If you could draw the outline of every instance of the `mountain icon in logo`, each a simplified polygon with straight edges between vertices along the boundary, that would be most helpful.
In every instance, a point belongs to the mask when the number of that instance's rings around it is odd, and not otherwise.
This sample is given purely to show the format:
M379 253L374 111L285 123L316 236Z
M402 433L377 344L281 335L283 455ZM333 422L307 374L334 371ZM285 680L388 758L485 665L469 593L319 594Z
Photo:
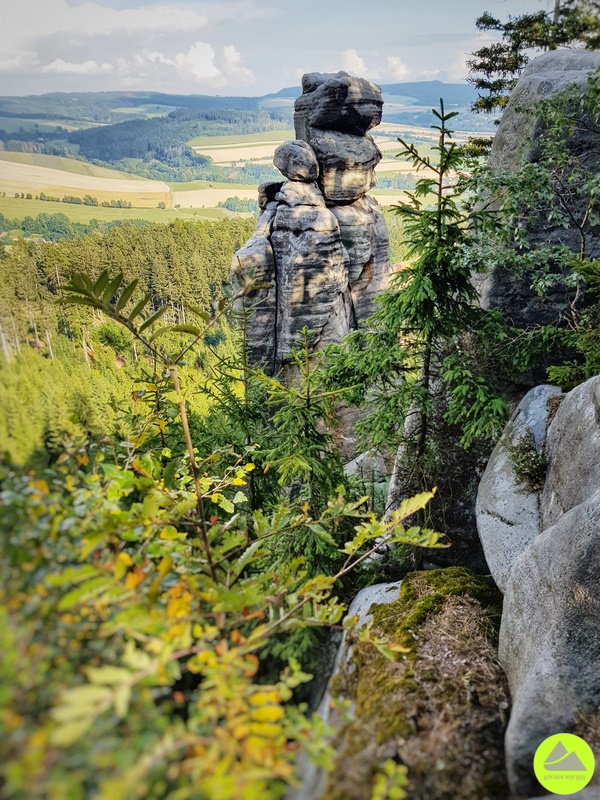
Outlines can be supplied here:
M574 751L569 752L560 740L558 742L544 761L544 768L549 771L573 772L578 771L587 772L586 767Z

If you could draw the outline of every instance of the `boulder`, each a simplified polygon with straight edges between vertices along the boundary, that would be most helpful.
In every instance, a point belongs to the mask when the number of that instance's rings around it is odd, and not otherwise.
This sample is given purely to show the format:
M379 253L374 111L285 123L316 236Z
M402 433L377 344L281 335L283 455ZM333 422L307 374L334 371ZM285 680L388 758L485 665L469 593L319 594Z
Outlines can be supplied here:
M323 130L316 128L309 128L308 138L317 156L321 171L319 182L322 193L330 205L334 205L351 203L363 196L376 184L374 169L381 159L381 153L370 136L363 136L332 130Z
M357 616L356 632L365 626L372 618L371 609L374 604L385 604L397 600L401 585L401 581L374 585L361 590L353 600L348 610L348 617ZM319 800L325 791L327 780L327 773L311 761L305 752L300 755L297 771L302 780L301 786L290 790L286 793L285 800ZM332 715L332 699L331 686L332 682L338 674L342 665L351 663L353 645L348 643L348 632L345 630L337 652L330 680L316 713L322 718L325 723L329 723Z
M539 140L542 130L541 119L531 112L535 103L574 84L585 94L587 81L591 72L600 66L600 53L581 50L559 50L542 54L527 65L511 95L495 135L489 162L496 174L515 172L522 164L539 160ZM573 297L572 287L565 282L557 281L542 300L531 286L531 280L499 265L487 273L473 277L481 298L482 307L499 311L516 327L553 324L568 310ZM555 224L545 216L530 226L529 243L532 249L548 243L566 246L575 252L579 251L581 245L577 226L566 228ZM577 125L569 143L573 153L586 153L586 169L590 171L600 166L600 139L593 126ZM600 237L588 236L587 258L600 257Z
M301 205L324 207L325 201L316 183L293 181L285 182L275 197L277 203L282 203L291 207Z
M540 131L540 121L534 114L524 113L521 109L532 110L537 102L574 84L578 85L585 94L588 75L600 66L600 53L587 50L571 49L560 49L550 51L534 59L525 67L514 90L511 95L495 135L490 158L490 162L494 169L512 172L523 162L536 160L536 141ZM580 131L579 135L589 136L589 132ZM586 142L579 142L584 146Z
M295 101L295 125L297 138L310 141L307 135L309 127L313 127L355 134L361 136L380 123L383 105L382 93L378 86L364 79L352 77L347 72L340 72L334 75L315 73L304 75L302 81L303 94Z
M499 642L499 657L508 677L513 703L505 744L508 778L513 794L520 796L534 796L539 793L539 785L532 770L535 750L546 737L561 731L569 732L575 729L583 714L595 712L600 704L600 679L598 668L600 661L600 592L600 489L591 498L562 515L557 523L540 534L516 559L506 586Z
M274 165L288 180L313 182L317 179L319 172L319 166L315 153L307 142L302 140L286 141L275 150L273 161Z
M596 376L569 392L564 398L548 430L547 448L548 466L547 475L541 498L541 518L542 530L556 523L563 514L586 500L600 487L600 376Z
M516 558L540 532L539 504L539 491L520 480L515 473L513 450L515 446L534 448L536 454L541 454L544 447L549 414L549 400L562 394L559 388L553 386L543 385L530 390L517 407L490 457L487 467L479 485L476 503L477 528L487 562L494 580L503 592Z

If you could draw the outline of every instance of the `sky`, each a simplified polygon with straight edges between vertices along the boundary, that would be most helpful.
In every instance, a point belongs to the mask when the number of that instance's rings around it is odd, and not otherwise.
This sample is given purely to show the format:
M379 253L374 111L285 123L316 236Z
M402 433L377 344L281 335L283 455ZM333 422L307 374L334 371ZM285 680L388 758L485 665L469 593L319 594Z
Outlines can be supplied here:
M486 10L502 18L548 7L548 0L313 0L75 0L0 0L3 34L0 40L0 95L23 95L59 91L139 90L220 95L261 95L298 84L304 72L334 72L342 69L381 83L438 79L448 82L463 82L467 76L466 57L493 37L476 32L475 19Z

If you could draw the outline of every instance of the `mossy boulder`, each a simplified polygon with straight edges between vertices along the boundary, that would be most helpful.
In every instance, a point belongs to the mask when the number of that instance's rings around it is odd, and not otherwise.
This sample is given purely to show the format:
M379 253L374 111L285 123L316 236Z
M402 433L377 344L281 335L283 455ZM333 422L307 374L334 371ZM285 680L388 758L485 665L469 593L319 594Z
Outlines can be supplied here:
M337 758L324 796L326 800L371 800L374 777L388 757L407 766L409 782L408 795L413 800L490 800L508 796L504 770L503 741L508 705L508 693L505 678L498 664L496 645L502 598L492 580L472 574L462 567L411 573L403 580L398 601L372 607L374 633L384 634L393 642L410 650L392 662L369 642L357 640L350 659L332 681L331 692L355 706L355 720L340 725L336 739Z

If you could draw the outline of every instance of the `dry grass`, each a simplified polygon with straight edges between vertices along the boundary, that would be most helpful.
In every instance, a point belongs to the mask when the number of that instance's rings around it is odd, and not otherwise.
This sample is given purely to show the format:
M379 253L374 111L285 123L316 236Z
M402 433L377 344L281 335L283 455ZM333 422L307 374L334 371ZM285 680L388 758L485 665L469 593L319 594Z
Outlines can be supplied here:
M385 759L390 757L407 766L409 779L408 798L418 800L506 800L508 793L504 768L504 733L508 717L509 697L507 683L497 659L496 643L497 601L486 582L455 568L415 573L404 580L399 601L374 608L375 632L382 632L401 645L411 645L411 652L399 661L388 661L369 643L357 642L352 660L334 680L333 693L356 704L356 720L341 727L335 744L338 754L326 796L327 800L370 800L373 777Z
M432 800L436 798L456 798L458 784L462 800L483 800L506 797L507 790L504 778L503 735L508 719L509 696L505 677L499 665L479 603L467 598L451 597L446 600L441 613L430 619L419 632L419 644L414 676L419 680L418 688L406 698L411 700L416 735L400 739L398 743L399 756L408 767L413 800Z

